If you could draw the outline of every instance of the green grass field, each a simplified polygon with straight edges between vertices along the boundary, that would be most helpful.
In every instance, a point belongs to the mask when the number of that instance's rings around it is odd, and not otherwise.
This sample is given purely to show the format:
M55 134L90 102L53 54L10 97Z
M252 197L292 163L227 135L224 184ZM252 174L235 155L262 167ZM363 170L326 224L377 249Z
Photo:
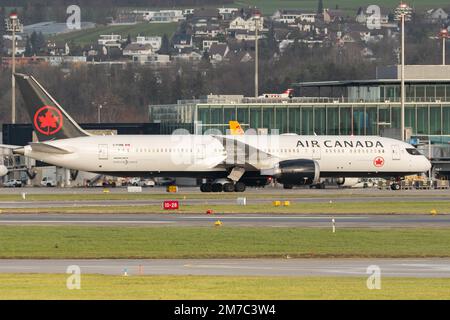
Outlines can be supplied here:
M0 274L0 299L197 299L201 300L222 299L331 299L450 299L450 279L420 279L398 278L382 278L381 290L368 290L366 286L366 278L356 277L245 277L205 276L117 276L81 275L81 290L69 290L65 287L68 275L58 274Z
M235 200L239 197L246 197L247 200L258 199L286 200L296 198L338 199L341 198L357 198L378 197L385 198L387 202L392 197L397 197L400 195L395 192L389 192L381 191L377 189L366 192L354 192L350 189L342 189L335 193L323 192L313 193L300 191L293 193L271 193L251 191L240 194L234 193L199 193L201 192L192 193L178 192L180 193L154 192L145 192L145 188L142 193L112 192L105 192L91 193L78 190L73 193L51 193L35 194L27 193L27 189L23 189L27 201L53 201L108 200L132 200L175 199L179 200L194 199L230 199ZM0 194L0 206L2 201L23 201L21 193L12 194L11 193ZM441 198L448 194L450 202L450 192L444 193L425 193L422 195L432 198ZM412 197L418 193L410 193L412 194L402 193L401 195Z
M62 34L52 37L53 40L65 42L73 42L79 45L83 45L91 43L96 43L100 35L105 34L120 34L124 39L129 35L134 38L138 35L147 36L163 36L165 33L170 38L177 28L177 23L140 23L135 25L105 26L100 26L95 28Z
M262 10L263 14L270 15L274 13L278 9L302 9L317 10L318 4L318 0L242 0L238 0L234 2L234 4L241 7L256 6ZM325 8L335 9L337 5L338 8L345 11L349 14L354 14L355 16L359 7L363 7L369 5L377 5L388 8L395 8L399 3L399 1L385 0L342 0L336 1L324 0L323 2ZM419 10L434 8L441 6L445 8L449 5L448 0L431 0L427 1L411 0L406 2L411 6Z
M176 212L182 214L206 213L207 209L212 209L215 214L262 214L266 213L277 214L388 214L430 214L431 210L435 210L439 214L450 214L450 203L446 201L412 202L335 202L327 202L311 203L298 201L294 203L290 202L290 206L281 206L275 207L271 203L249 204L245 206L232 204L226 205L209 204L207 199L201 204L183 204L181 200L180 208ZM160 205L141 205L137 203L135 205L91 206L84 206L80 204L64 207L34 208L2 208L0 203L0 213L56 213L60 214L77 213L85 213L124 214L131 213L144 214L167 213L162 207L162 200Z
M288 255L293 257L450 257L450 229L338 229L334 235L330 229L305 228L229 227L75 227L43 226L36 227L23 226L0 226L0 258L117 258L258 258L267 257L282 258Z

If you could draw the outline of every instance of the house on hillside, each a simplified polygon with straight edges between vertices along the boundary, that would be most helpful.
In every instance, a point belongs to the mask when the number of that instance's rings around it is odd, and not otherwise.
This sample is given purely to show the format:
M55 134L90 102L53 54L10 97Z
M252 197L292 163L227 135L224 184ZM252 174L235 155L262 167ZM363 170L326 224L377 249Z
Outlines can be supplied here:
M255 41L257 37L259 39L259 40L265 38L265 35L260 32L259 31L258 36L256 36L256 32L255 31L241 30L236 30L234 33L234 38L238 41Z
M232 18L238 14L239 10L238 8L218 8L218 13L222 20L231 20Z
M251 31L255 31L256 27L261 31L264 27L264 19L263 17L259 17L253 16L247 19L245 19L239 16L231 21L228 28L228 31L244 30Z
M48 41L46 46L47 52L49 55L54 56L66 56L70 54L70 50L69 46L67 42L55 41Z
M150 44L152 47L154 52L159 51L161 47L162 42L162 38L158 36L149 37L143 36L137 36L136 39L135 43L140 44Z
M172 44L174 47L174 48L179 50L182 49L188 48L192 48L193 46L192 36L187 34L175 34L172 38Z
M198 62L202 59L202 54L199 53L191 48L183 48L185 49L180 49L178 53L172 57L176 61Z
M202 44L203 51L209 52L210 48L213 44L217 44L220 42L217 40L204 40L203 39Z
M229 48L227 44L223 43L215 43L211 45L209 49L209 53L210 59L212 63L218 63L224 61L224 60L226 56L229 52Z
M314 23L316 20L316 15L317 15L314 11L296 10L278 10L273 14L272 19L273 21L286 24L294 24L297 22L305 22Z
M109 35L100 35L98 41L97 40L98 45L108 47L121 47L122 42L122 38L121 35L115 34L111 34Z
M15 42L16 47L15 48L15 54L16 56L25 54L26 48L26 41L16 39ZM11 56L12 54L12 40L8 39L4 39L3 42L3 52L7 55Z
M148 11L143 13L143 19L151 23L173 23L178 22L185 19L184 15L183 14L183 10L160 10L158 11Z
M254 52L244 51L241 51L237 52L230 52L227 56L227 60L228 60L233 63L244 63L254 61Z
M147 57L153 54L153 49L151 45L149 44L130 43L124 48L123 52L123 56L129 56L133 58L133 60L143 57L143 56Z
M441 8L436 8L438 9L433 9L427 10L425 14L425 18L428 23L440 23L446 21L449 17L449 16L446 11Z
M322 16L323 16L323 21L326 23L334 23L341 22L341 23L345 21L347 17L347 15L344 11L340 10L324 9Z

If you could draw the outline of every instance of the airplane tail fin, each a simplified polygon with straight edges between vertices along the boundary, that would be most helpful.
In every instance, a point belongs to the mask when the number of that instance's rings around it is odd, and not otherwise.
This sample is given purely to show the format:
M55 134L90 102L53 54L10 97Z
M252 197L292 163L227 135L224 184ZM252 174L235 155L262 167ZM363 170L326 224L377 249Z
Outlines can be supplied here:
M43 87L35 78L29 75L15 73L15 78L22 95L35 132L39 141L43 141L89 136L90 134L83 130L58 103Z
M294 89L290 89L292 88L288 89L285 91L284 90L284 94L285 94L290 98L292 98L294 93Z
M238 121L229 121L229 124L231 135L244 135L244 132L241 126Z

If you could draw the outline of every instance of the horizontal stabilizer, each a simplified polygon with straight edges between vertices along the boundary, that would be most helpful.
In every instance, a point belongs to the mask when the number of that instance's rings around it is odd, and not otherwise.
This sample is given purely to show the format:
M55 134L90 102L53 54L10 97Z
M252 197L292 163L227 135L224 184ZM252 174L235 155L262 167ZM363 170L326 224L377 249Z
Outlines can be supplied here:
M54 146L44 143L31 143L30 145L32 149L32 151L37 152L49 153L56 154L68 154L73 153L73 152Z

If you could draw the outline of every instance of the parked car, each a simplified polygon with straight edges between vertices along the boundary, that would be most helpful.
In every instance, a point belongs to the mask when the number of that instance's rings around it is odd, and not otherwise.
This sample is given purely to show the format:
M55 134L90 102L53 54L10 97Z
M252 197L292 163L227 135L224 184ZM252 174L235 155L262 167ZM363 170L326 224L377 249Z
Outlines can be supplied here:
M12 180L8 180L5 184L4 182L4 187L22 187L22 185L23 185L21 180L14 179L10 179Z
M151 179L147 179L143 180L142 179L138 177L135 177L130 180L129 179L128 185L133 186L150 187L154 187L155 185L155 181Z
M155 181L151 179L148 179L141 181L141 186L144 187L154 187L155 185Z

